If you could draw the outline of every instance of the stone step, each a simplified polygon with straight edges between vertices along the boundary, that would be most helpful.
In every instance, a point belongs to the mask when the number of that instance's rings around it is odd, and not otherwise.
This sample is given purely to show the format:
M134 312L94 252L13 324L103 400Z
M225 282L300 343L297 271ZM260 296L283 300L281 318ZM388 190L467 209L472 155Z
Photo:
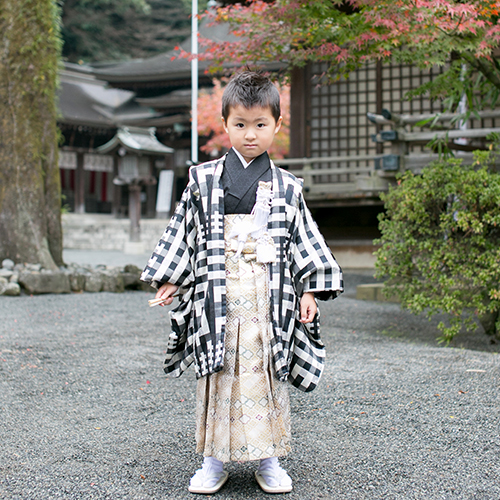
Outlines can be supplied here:
M62 215L63 239L64 249L79 250L92 250L117 251L132 254L139 254L152 252L161 237L168 222L166 219L143 219L140 223L141 230L139 242L130 242L130 219L117 219L110 215L102 214L71 214Z
M146 254L151 253L162 235L165 228L168 223L168 219L142 219L140 223L141 230L139 242L129 242L130 228L130 219L117 219L110 215L104 214L77 214L71 213L62 215L63 237L64 249L73 250L116 251L131 255ZM329 240L328 243L337 260L342 267L351 269L374 268L375 258L373 254L377 248L370 239L354 240Z

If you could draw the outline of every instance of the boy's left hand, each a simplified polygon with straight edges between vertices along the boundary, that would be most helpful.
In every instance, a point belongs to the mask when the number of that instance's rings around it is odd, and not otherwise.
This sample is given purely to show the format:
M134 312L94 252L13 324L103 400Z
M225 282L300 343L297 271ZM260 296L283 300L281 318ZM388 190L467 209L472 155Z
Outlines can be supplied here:
M303 323L309 323L313 321L315 316L317 312L317 305L314 297L314 293L310 292L305 292L300 300L300 311L301 315L300 322Z

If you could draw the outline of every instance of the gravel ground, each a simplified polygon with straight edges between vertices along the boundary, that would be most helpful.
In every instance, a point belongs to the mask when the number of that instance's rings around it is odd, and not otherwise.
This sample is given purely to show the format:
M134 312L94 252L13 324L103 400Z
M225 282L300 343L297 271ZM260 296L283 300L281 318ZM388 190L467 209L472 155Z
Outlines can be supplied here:
M167 329L167 309L146 307L150 293L134 292L123 294L88 294L0 297L0 497L7 499L181 499L204 498L187 492L188 480L201 461L194 453L194 374L191 370L177 380L163 375L162 365ZM370 281L369 273L345 273L349 293L332 302L322 304L323 335L328 351L327 366L319 388L309 395L292 390L294 452L282 461L294 481L294 492L275 498L300 499L496 499L500 498L499 376L499 348L482 333L460 336L451 348L437 345L436 322L401 311L398 305L356 301L352 289L358 283ZM270 497L260 491L253 477L254 464L229 464L230 480L215 497L222 499L262 499Z

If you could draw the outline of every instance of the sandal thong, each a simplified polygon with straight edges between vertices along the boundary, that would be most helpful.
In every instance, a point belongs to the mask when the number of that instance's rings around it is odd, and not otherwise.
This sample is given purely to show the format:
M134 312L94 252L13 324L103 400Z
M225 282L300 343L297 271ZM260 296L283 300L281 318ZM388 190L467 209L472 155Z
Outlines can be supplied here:
M257 482L262 490L267 493L286 493L291 492L293 488L291 484L289 485L285 485L271 486L266 483L265 477L272 477L276 478L272 471L268 471L264 470L265 471L255 471L255 477ZM279 478L281 479L287 474L283 470L284 474Z
M209 475L209 476L205 477L205 480L209 479L213 477L220 476L216 484L210 487L206 487L202 485L196 486L191 485L187 488L191 493L204 494L212 494L217 492L224 485L228 478L228 474L226 471L222 471L222 472Z

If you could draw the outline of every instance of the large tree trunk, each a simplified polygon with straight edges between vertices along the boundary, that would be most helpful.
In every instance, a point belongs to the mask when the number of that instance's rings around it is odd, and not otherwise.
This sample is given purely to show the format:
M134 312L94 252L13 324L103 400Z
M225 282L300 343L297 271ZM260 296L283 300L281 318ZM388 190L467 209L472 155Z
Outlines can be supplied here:
M0 0L0 213L0 259L9 258L17 262L38 263L48 270L62 264L61 194L58 161L58 138L55 97L60 49L59 26L59 11L55 0Z

